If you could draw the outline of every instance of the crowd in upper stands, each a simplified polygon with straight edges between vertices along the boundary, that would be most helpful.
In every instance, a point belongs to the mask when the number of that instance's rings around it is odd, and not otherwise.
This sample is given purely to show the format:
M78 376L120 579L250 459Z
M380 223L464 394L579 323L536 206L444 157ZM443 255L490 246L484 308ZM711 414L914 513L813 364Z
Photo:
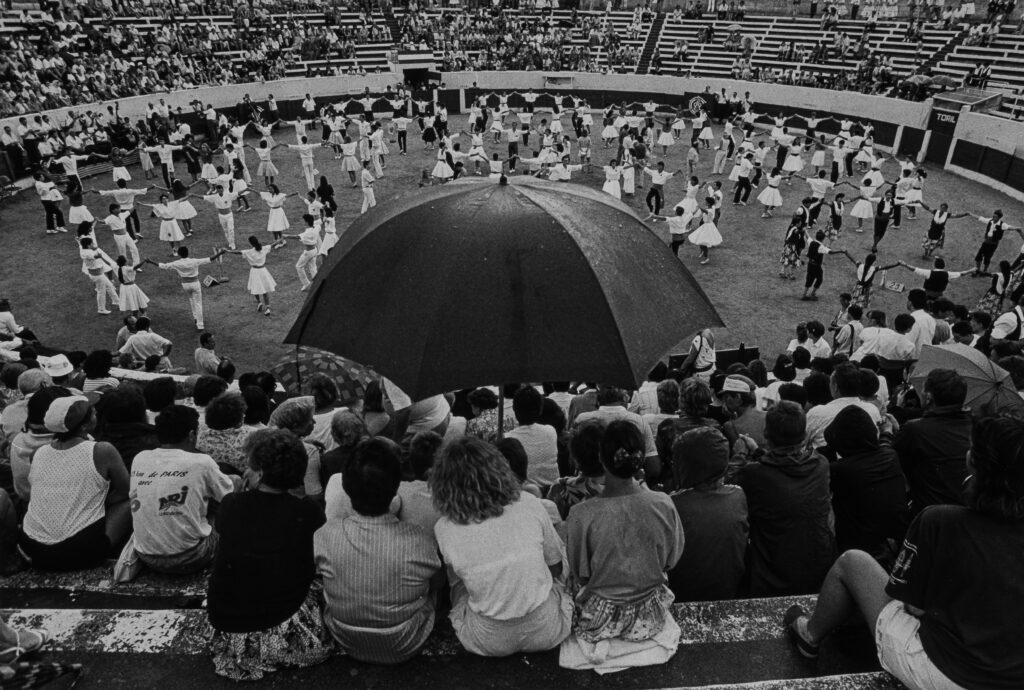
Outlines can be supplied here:
M871 623L884 617L856 596L866 586L888 587L889 597L929 613L921 629L954 610L956 633L927 653L929 667L961 682L995 673L1024 681L1024 656L1016 640L1016 616L989 616L993 607L1023 600L1021 564L1006 560L1024 545L1024 428L1019 405L968 405L968 379L957 369L936 368L910 387L907 370L928 344L959 344L999 363L1024 396L1020 306L996 319L949 302L932 287L910 291L906 312L891 317L844 296L830 326L809 321L775 360L742 360L718 369L713 333L703 330L674 370L660 362L636 391L591 382L507 385L503 408L493 387L410 401L388 380L373 381L359 399L345 399L331 374L314 373L288 398L268 371L240 372L206 332L189 361L192 376L136 381L115 362L170 357L173 346L147 318L128 317L109 350L70 352L48 349L31 316L0 300L0 335L6 344L0 378L0 554L5 572L22 569L75 570L117 561L116 578L127 580L146 568L176 576L211 570L208 597L216 672L235 679L256 679L280 666L323 662L334 645L363 662L397 663L416 654L446 612L464 648L489 657L562 646L563 667L607 667L593 646L606 639L627 650L672 656L679 637L667 605L672 602L816 593L829 578L815 613L794 610L786 620L802 654L811 655L840 612L859 603ZM958 571L913 569L913 557L961 559ZM998 671L964 651L1001 654ZM928 592L921 583L932 576L956 583ZM438 595L448 579L450 610ZM964 559L980 537L986 549Z

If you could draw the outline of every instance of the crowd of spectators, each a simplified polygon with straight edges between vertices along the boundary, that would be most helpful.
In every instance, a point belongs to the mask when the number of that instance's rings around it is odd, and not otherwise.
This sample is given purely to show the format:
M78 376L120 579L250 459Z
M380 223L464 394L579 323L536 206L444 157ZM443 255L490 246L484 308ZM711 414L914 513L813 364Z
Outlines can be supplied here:
M437 592L451 585L450 617L464 648L487 657L547 649L575 639L563 666L600 669L609 660L593 652L594 640L674 651L668 603L822 592L816 612L793 611L786 619L802 653L814 654L835 606L861 604L858 587L889 585L889 596L928 612L921 629L940 612L959 608L957 624L987 633L950 635L946 654L928 652L929 662L952 678L983 678L995 671L972 660L980 645L1002 645L1005 677L1024 679L1014 617L971 615L962 600L984 601L996 590L1006 606L1022 594L1021 564L989 566L1004 553L1019 553L1024 500L1021 407L967 406L969 381L956 369L936 368L912 387L907 370L928 343L980 350L1007 370L1024 396L1020 306L996 319L948 302L932 285L909 293L907 310L891 319L844 296L832 323L802 323L784 352L768 363L755 359L716 369L712 333L701 332L677 370L659 363L635 391L591 382L505 385L503 408L495 389L481 388L407 403L389 380L371 383L363 398L346 400L330 374L310 375L298 397L286 397L269 371L239 373L207 332L200 337L191 377L133 376L114 368L118 352L167 358L174 344L155 334L147 319L128 319L109 352L52 351L0 301L0 333L7 344L0 380L0 554L4 569L71 570L92 567L117 557L116 578L129 580L145 568L176 576L212 569L208 595L215 669L231 679L255 679L283 664L307 665L324 660L334 645L359 661L398 663L416 654L447 607ZM927 572L900 579L924 551L939 548L929 526L942 519L974 522L993 542L962 564L956 587L907 599L895 585L919 587ZM940 550L952 554L980 543L950 534ZM262 642L289 639L285 650ZM864 611L872 627L879 612Z

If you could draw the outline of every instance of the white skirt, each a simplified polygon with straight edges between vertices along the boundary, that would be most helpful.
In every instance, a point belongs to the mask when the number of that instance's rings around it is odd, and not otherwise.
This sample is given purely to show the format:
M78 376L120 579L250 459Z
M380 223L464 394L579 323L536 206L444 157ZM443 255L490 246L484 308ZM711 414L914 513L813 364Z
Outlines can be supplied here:
M923 199L922 190L918 189L912 189L907 192L906 197L906 205L920 205Z
M490 127L489 131L493 133L501 133L503 130L503 126L500 120L494 119Z
M701 131L699 135L699 139L704 140L713 140L714 136L711 126L705 126Z
M714 223L704 223L691 233L688 237L689 242L698 245L711 247L716 246L722 243L722 237Z
M582 125L587 127L591 127L594 123L592 115L589 112L582 115Z
M778 139L778 137L782 136L783 132L781 127L773 127L770 133L770 139Z
M635 172L634 167L630 166L622 170L621 180L622 192L632 194L635 192Z
M248 181L244 179L232 179L232 191L236 194L241 195L247 191L249 187Z
M825 163L825 150L816 150L813 154L811 160L811 165L814 167L823 167Z
M740 166L734 165L728 177L729 180L734 182L738 181L740 176L739 174Z
M84 206L70 206L68 214L68 223L72 226L76 226L83 222L94 222L94 218L90 211Z
M126 167L122 166L112 167L112 173L113 179L115 183L119 180L129 181L132 179Z
M453 178L454 172L450 166L444 161L438 161L432 171L432 176L442 179Z
M265 266L260 268L252 267L250 269L247 286L248 291L253 295L264 295L276 291L276 283L268 270Z
M612 125L608 125L603 128L601 136L602 136L602 139L614 139L618 137L619 133L617 129Z
M487 161L485 150L481 147L472 147L468 153L468 157L473 158L478 158Z
M800 156L789 155L784 162L782 170L788 172L800 172L804 167L804 162Z
M125 285L121 284L119 292L119 310L123 312L129 312L147 309L149 303L149 299L137 284Z
M602 189L605 192L611 195L617 199L621 199L621 189L619 181L608 180L604 182Z
M267 228L267 232L282 232L289 229L290 225L283 208L271 208L268 215Z
M855 218L870 219L874 217L874 208L872 202L865 199L859 199L850 211L850 216Z
M176 220L189 220L196 217L198 214L195 208L186 198L182 200L172 201L170 207L174 212Z
M550 125L550 131L554 134L561 134L564 130L560 119L553 119Z
M258 170L257 172L259 177L271 177L279 175L279 171L273 163L272 161L261 161L258 166Z
M331 249L337 244L338 237L336 232L325 232L320 246L319 253L322 256L326 256Z
M874 162L874 157L872 153L866 150L862 149L856 155L854 159L855 161L867 164Z
M682 119L678 119L672 123L671 127L673 131L677 133L685 131L686 127L686 122Z
M183 240L184 236L179 227L175 219L162 220L159 232L159 240L164 241L179 242Z
M662 131L657 140L657 144L661 146L669 146L673 145L675 141L675 137L669 132Z
M343 171L350 172L356 172L363 168L355 156L344 156L341 165Z
M340 130L331 132L328 140L330 144L340 146L345 143L343 134Z
M682 208L685 215L691 215L695 214L698 208L698 205L695 199L687 197L680 201L675 207L675 209Z
M201 175L201 179L211 181L217 178L218 174L215 166L211 163L206 163L202 165Z
M783 200L781 194L777 188L769 186L762 190L757 199L758 202L766 206L773 207L781 207L783 204Z

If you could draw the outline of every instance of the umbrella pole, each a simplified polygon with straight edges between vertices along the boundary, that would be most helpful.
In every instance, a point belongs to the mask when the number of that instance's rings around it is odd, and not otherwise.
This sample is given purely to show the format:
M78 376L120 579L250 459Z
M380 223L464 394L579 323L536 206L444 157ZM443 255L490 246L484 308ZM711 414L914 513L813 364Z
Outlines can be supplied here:
M497 434L497 440L500 441L504 439L504 433L503 429L504 425L504 385L499 385L498 401L499 419Z

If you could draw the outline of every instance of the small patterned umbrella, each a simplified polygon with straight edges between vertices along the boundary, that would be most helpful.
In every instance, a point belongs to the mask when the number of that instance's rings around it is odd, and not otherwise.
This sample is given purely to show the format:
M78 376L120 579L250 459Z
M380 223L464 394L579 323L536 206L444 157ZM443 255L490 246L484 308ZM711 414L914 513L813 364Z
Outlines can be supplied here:
M282 356L269 368L290 396L305 394L306 383L313 374L322 373L332 377L339 388L342 404L350 404L364 397L366 387L371 381L379 380L379 375L372 370L345 358L313 347L300 346L288 354Z

